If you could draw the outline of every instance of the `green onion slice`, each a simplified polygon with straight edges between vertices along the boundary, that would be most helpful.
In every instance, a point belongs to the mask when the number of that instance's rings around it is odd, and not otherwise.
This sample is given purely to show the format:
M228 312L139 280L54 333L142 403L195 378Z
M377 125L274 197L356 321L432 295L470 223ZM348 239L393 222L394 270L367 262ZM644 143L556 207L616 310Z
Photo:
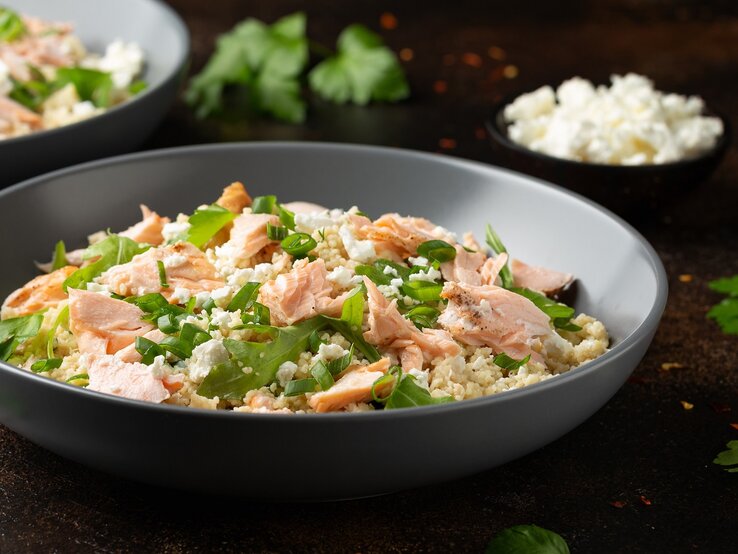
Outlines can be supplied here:
M285 396L298 396L306 393L315 392L318 382L315 378L307 378L305 379L295 380L288 382L285 388L284 393Z
M418 329L431 328L435 326L436 321L440 314L439 310L430 306L424 305L418 305L409 310L405 315L405 317L411 320Z
M309 347L312 353L317 354L319 350L320 344L325 344L328 342L320 338L320 333L317 329L310 334L309 340Z
M334 381L333 376L328 368L323 361L318 361L310 370L310 372L322 390L326 390L334 385Z
M432 262L442 263L453 260L456 256L456 250L453 246L446 242L441 240L430 240L419 245L417 249L417 253Z
M373 383L371 391L372 397L375 402L382 403L386 402L389 399L402 378L402 369L398 366L392 366L385 375L380 377ZM383 397L379 397L376 389L394 381L392 389Z
M401 287L401 292L406 295L416 300L423 302L440 301L440 295L443 288L443 284L427 281L407 281Z
M64 241L58 241L55 246L55 248L52 260L52 272L66 266L67 265L66 254L66 249Z
M142 357L141 363L148 365L152 363L157 356L165 354L160 346L154 342L144 337L138 336L135 340L135 349Z
M168 284L167 279L166 270L163 261L159 260L157 262L158 274L161 288L169 288L170 285Z
M280 203L277 207L280 221L287 229L291 230L295 230L295 213L285 208Z
M288 236L288 231L287 227L283 226L279 226L273 225L268 222L266 228L267 233L267 237L271 240L276 241L281 241Z
M270 214L274 213L275 206L277 202L276 196L272 195L265 196L255 197L252 202L252 213L257 214Z
M515 371L530 361L531 357L532 356L528 355L524 358L520 360L517 360L504 353L501 353L493 358L494 363L501 368L507 370L508 372Z
M82 374L77 374L71 377L66 380L66 383L72 383L75 381L79 381L83 380L88 381L90 376L86 373L80 373Z
M38 360L31 365L31 370L36 373L47 372L59 368L62 364L63 360L60 358L50 358L48 359Z
M227 306L227 311L232 311L240 310L244 312L251 308L254 304L258 295L258 291L261 285L259 282L248 282L237 292Z
M298 257L305 255L317 246L317 242L309 235L305 233L293 233L281 241L281 246L285 252L293 256Z

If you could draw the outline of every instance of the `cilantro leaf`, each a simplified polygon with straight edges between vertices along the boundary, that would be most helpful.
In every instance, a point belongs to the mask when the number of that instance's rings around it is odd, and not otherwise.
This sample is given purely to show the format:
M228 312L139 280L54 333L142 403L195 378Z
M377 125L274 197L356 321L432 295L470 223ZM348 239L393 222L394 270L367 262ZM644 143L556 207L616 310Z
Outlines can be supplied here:
M575 314L575 309L564 304L551 299L535 291L526 288L512 287L511 291L528 299L532 302L551 319L555 328L575 332L582 329L570 321Z
M71 288L79 288L101 274L108 269L114 266L130 262L133 257L148 250L151 246L140 244L126 237L110 234L107 238L88 247L83 254L83 260L97 259L89 265L80 268L70 275L64 282L64 290Z
M394 53L386 47L380 37L362 25L355 24L348 27L340 34L337 43L337 53L318 64L308 76L311 89L322 98L339 103L352 102L363 106L372 100L379 101L396 102L409 96L409 88L401 67Z
M735 276L714 280L708 283L709 288L717 292L724 294L729 296L713 307L706 313L707 317L716 321L725 334L734 334L738 335L738 275Z
M8 8L0 7L0 42L11 42L23 36L27 31L26 27L18 13Z
M203 118L223 111L224 103L223 96L227 85L238 85L246 88L251 106L257 113L268 113L279 119L297 123L304 120L305 107L300 95L300 85L297 78L307 64L308 50L305 34L306 19L303 13L299 12L280 19L270 26L251 18L238 25L229 33L219 37L216 50L201 73L193 78L185 96L186 101L196 109L196 116Z
M454 400L452 396L438 397L440 398L433 397L427 389L418 385L415 381L415 377L408 374L403 374L391 393L385 400L385 409L396 409L441 404L451 402Z
M735 466L733 467L726 467L725 470L732 473L738 473L738 440L734 440L727 443L728 450L720 452L713 461L714 464L725 466Z
M485 551L486 554L569 554L570 550L562 537L556 533L534 525L519 525L504 530L497 534L488 545Z
M197 209L188 221L190 226L184 239L198 247L201 248L228 223L235 219L236 215L228 210L216 204L213 204L203 209Z
M56 74L55 87L60 88L70 83L73 84L81 100L86 101L91 101L96 107L109 107L112 102L111 94L114 87L110 73L79 67L67 67L58 69Z
M9 359L19 345L27 339L35 337L38 333L43 321L43 314L37 313L30 315L0 321L0 360L5 361Z

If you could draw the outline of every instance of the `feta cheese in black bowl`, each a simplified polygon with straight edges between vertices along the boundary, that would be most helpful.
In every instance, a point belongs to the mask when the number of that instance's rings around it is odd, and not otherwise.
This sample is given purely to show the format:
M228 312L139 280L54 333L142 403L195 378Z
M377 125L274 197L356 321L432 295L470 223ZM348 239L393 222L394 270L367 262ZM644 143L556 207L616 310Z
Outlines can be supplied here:
M503 165L562 185L594 200L625 216L634 216L652 212L706 180L718 166L728 147L730 135L728 120L704 108L701 98L658 92L646 77L629 74L624 76L613 76L611 86L596 86L581 78L569 79L555 90L549 86L503 101L496 105L487 124L493 147Z

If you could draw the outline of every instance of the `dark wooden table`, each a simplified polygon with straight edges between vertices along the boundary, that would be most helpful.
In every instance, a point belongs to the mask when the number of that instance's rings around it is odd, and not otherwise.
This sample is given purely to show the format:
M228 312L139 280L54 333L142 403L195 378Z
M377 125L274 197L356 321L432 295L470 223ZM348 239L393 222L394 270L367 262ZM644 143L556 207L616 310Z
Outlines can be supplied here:
M734 552L738 550L738 477L710 463L728 440L738 439L738 398L738 337L723 336L704 314L717 297L705 288L709 279L738 273L738 152L734 146L718 172L701 188L636 225L660 252L670 277L671 297L654 344L630 381L597 415L562 439L522 459L461 481L375 499L318 505L270 505L157 490L100 474L52 455L0 427L0 552L169 551L480 552L495 533L511 524L534 523L562 533L575 552ZM577 75L603 81L612 72L637 71L653 77L661 89L700 93L709 105L727 114L735 127L738 122L738 9L735 0L615 0L559 2L424 1L418 2L313 0L308 10L310 34L328 44L345 24L358 21L378 29L382 12L393 12L399 25L383 32L393 49L412 49L412 59L405 63L414 94L402 105L359 108L314 104L305 125L293 126L269 122L200 123L179 103L145 148L234 140L324 140L396 145L496 163L481 127L489 105L500 96ZM192 30L195 68L201 67L217 35L248 15L270 20L305 6L297 1L172 0ZM663 363L678 363L684 367L663 370Z

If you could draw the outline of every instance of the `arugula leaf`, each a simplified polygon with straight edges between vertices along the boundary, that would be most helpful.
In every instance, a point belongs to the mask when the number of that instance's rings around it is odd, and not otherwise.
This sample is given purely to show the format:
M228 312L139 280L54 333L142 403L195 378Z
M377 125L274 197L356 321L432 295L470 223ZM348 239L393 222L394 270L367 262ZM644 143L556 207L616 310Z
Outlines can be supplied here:
M570 550L563 538L556 533L534 525L519 525L504 530L497 534L488 545L485 551L486 554L569 554Z
M11 42L23 36L27 31L26 27L18 13L8 8L0 7L0 42Z
M198 388L197 393L208 398L218 397L226 399L240 399L250 390L257 389L274 381L278 369L281 364L288 361L294 362L308 346L309 338L313 332L325 328L326 322L322 317L316 317L292 326L277 328L274 340L264 343L224 339L223 344L232 355L232 359L213 368ZM251 373L244 373L243 368L251 368Z
M110 106L112 102L111 94L114 87L110 73L79 67L64 67L58 69L56 75L55 86L60 88L70 83L73 84L81 100L86 101L91 101L95 106L104 108Z
M356 330L361 330L363 322L364 310L364 292L365 290L363 286L360 286L355 288L349 296L345 300L342 309L341 320L347 323Z
M149 249L149 245L140 244L128 238L116 234L112 234L103 240L87 248L83 254L83 260L97 259L92 263L75 271L65 280L63 286L65 291L69 288L80 288L83 284L88 283L108 269L114 266L130 262L133 257L144 252Z
M726 444L728 449L719 453L713 461L714 464L725 466L735 466L733 467L726 467L725 471L732 473L738 473L738 440L732 440Z
M29 315L0 321L0 360L7 361L22 342L37 335L43 321L43 314L38 313Z
M499 367L508 371L515 371L530 361L531 356L529 354L524 358L520 360L517 360L504 353L499 353L492 361Z
M201 248L228 223L235 219L236 215L228 210L216 204L213 204L203 209L197 209L188 221L190 225L185 236L185 240L195 245L196 247Z
M490 224L486 225L486 241L488 245L495 254L499 255L503 253L507 253L507 250L499 237ZM506 263L500 271L499 275L502 287L508 289L509 289L514 285L512 273L507 263Z
M67 264L65 243L62 241L58 241L55 246L55 248L52 259L52 272L66 266Z
M352 102L363 106L372 100L394 102L406 98L409 94L409 87L399 63L394 53L386 47L380 37L362 25L354 24L346 28L339 36L337 43L337 53L317 65L309 74L309 83L312 90L322 98L339 103Z
M229 33L219 37L216 50L203 70L191 82L185 97L186 101L196 109L196 115L202 118L223 111L223 93L227 85L239 85L245 87L250 94L250 103L257 112L268 113L279 119L291 122L300 122L304 120L305 106L299 95L300 87L297 77L307 64L308 51L305 33L306 19L304 13L299 12L280 19L270 26L251 18L238 25Z
M347 298L343 305L341 318L338 319L326 316L319 316L335 331L340 333L357 348L361 351L364 356L372 363L377 361L382 358L377 349L366 341L363 336L362 329L364 306L364 287L360 286Z
M509 290L530 300L551 319L555 328L575 332L582 329L570 321L575 314L575 309L564 304L551 299L539 293L529 289L517 287L512 287Z
M725 334L738 334L738 275L711 281L708 286L715 291L729 296L713 307L707 312L707 317L716 321Z
M407 374L403 374L395 387L389 396L384 399L385 409L396 409L441 404L451 402L454 400L451 396L437 398L433 397L427 389L416 384L414 376Z

